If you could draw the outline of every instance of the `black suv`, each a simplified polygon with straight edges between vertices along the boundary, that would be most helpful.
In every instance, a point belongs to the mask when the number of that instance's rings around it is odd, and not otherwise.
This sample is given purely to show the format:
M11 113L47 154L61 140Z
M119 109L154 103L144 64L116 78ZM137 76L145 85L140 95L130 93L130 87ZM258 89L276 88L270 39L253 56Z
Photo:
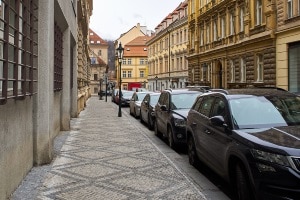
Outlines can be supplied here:
M163 137L168 139L168 143L171 148L176 148L178 144L183 143L181 144L186 144L186 129L185 131L186 125L186 116L189 110L193 104L195 100L198 95L203 94L199 90L179 89L174 90L168 89L161 92L158 102L155 107L155 117L154 126L155 134L158 135L162 132Z
M187 118L187 134L189 163L195 166L201 163L204 163L224 178L231 183L233 189L236 193L236 197L241 200L264 199L300 199L300 97L287 91L277 88L257 89L237 89L225 90L222 92L208 92L198 97L189 112Z

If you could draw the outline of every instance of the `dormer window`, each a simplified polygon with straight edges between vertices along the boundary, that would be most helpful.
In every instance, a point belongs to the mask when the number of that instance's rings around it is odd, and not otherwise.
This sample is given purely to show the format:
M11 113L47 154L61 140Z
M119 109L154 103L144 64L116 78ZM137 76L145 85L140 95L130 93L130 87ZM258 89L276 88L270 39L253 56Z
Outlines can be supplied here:
M94 41L91 41L91 44L94 44Z
M93 31L92 33L91 31L90 35L94 35Z
M97 41L97 44L100 44L100 41Z

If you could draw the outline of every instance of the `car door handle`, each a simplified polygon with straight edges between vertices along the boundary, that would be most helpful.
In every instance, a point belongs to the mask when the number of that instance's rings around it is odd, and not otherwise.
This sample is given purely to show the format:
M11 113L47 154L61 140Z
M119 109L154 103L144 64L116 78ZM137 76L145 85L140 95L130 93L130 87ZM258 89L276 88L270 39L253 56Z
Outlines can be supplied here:
M211 133L207 128L204 132L207 134L211 134Z
M196 126L198 124L196 122L192 122L191 124L192 126Z

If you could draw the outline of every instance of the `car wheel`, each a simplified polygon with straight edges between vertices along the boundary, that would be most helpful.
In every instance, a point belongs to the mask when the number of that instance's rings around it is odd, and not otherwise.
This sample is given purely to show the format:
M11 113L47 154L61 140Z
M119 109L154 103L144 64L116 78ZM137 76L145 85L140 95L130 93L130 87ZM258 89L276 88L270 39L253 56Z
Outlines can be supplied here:
M168 143L170 147L170 148L175 149L176 149L176 145L174 141L173 134L171 127L168 127L168 131L167 129L168 133Z
M245 169L242 164L238 163L236 166L235 171L235 186L234 191L236 191L236 194L237 200L249 200L253 199L252 192L250 192L250 186L248 180L247 174Z
M193 137L189 137L188 140L188 156L190 165L195 166L193 167L198 167L199 165L199 158L198 158L195 146L195 143Z
M160 133L158 129L157 122L155 119L154 124L154 132L156 136L160 136Z

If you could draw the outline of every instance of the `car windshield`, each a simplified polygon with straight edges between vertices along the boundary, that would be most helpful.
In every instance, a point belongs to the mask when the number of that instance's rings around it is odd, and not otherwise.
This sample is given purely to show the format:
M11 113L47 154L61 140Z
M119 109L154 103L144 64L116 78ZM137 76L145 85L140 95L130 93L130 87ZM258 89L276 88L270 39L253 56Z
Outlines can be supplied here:
M122 97L125 98L131 98L134 92L135 91L122 91Z
M296 125L300 124L300 98L295 96L283 97L262 97L250 96L245 98L231 99L229 102L231 108L232 116L235 125L238 129L249 128L254 128L271 127L292 125Z
M138 96L137 101L142 101L146 95L148 93L137 93L137 98Z
M200 93L182 93L178 94L173 94L172 97L171 109L173 110L176 109L187 109L191 108L196 98Z
M159 94L155 95L151 95L150 101L150 105L155 106L157 103L159 98Z

